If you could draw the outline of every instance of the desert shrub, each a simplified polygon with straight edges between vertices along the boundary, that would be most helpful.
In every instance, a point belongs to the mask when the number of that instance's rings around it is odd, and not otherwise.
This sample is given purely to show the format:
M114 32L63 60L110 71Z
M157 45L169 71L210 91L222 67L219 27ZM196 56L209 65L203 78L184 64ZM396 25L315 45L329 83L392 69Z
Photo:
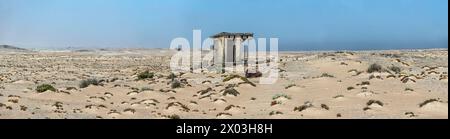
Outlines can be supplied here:
M180 119L182 118L178 115L174 114L174 115L167 116L167 118L172 119Z
M238 96L240 93L238 91L233 88L227 88L226 90L225 88L223 95L225 96L229 94L234 96Z
M422 107L428 104L429 103L435 102L439 102L441 100L437 99L430 99L426 100L418 105L420 106L418 107Z
M298 107L296 107L295 106L294 111L299 111L300 112L307 109L311 107L313 107L312 103L308 102L305 102L305 104Z
M207 89L198 91L197 94L203 95L208 93L208 92L212 91L212 88L208 87Z
M390 75L386 76L386 78L396 78L396 76L394 75Z
M213 83L209 80L204 80L206 81L202 81L202 84L209 83Z
M110 82L114 82L118 80L120 78L114 77L116 78L112 78L111 80L108 81Z
M402 81L402 83L407 83L408 81L415 82L416 82L416 81L408 76L404 76L400 81Z
M130 108L128 108L124 110L124 112L128 112L135 113L136 111L137 110Z
M337 99L335 98L346 97L344 95L339 95L332 97L334 98Z
M226 82L231 80L235 78L241 78L241 76L237 75L230 75L223 79L223 82Z
M283 114L282 112L278 111L272 111L268 114L270 115Z
M370 82L368 81L364 81L359 85L370 85Z
M153 91L153 89L149 87L143 87L139 90L142 92L143 91Z
M319 77L325 77L334 78L334 76L330 74L326 73L324 73Z
M367 71L369 73L378 72L382 72L382 68L383 70L382 66L375 63L371 65L370 65Z
M169 103L166 107L166 109L168 109L173 106L177 106L182 108L183 111L188 112L190 111L190 108L189 108L185 105L179 102L173 102Z
M175 90L167 89L161 89L158 91L166 93L171 92L176 93L176 91Z
M134 91L132 92L136 92L139 91L139 88L133 87L129 88Z
M154 73L153 72L149 72L148 70L146 71L145 71L141 73L138 74L138 80L142 80L150 78L153 78L154 77Z
M177 80L173 80L171 83L171 87L172 89L176 88L180 88L181 86L181 82Z
M232 114L228 113L220 112L222 113L220 113L216 115L217 117L220 116L224 115L227 116L232 116Z
M359 71L356 73L357 74L352 76L357 76L363 73L363 71Z
M327 110L329 110L330 109L328 105L324 104L321 104L321 108Z
M17 99L11 99L7 101L13 103L18 103L20 101Z
M384 104L384 103L378 100L370 100L367 102L367 106L369 106L375 103L381 106L385 105Z
M89 86L90 85L96 85L96 86L100 84L100 83L101 82L96 79L88 79L86 80L82 80L79 85L80 88L85 88Z
M413 117L417 117L417 115L413 112L406 112L404 113L406 116Z
M389 54L382 53L384 54L380 54L381 56L393 58L401 58L401 55L397 54L393 54L387 53Z
M226 106L224 110L226 111L230 110L230 109L235 107L239 108L239 106L232 105L228 105L227 108Z
M280 101L272 101L271 104L271 106L276 106L274 105L282 104L282 102Z
M389 69L390 70L396 73L397 74L401 72L403 70L399 67L395 66L390 66Z
M414 91L414 89L410 88L405 88L405 91Z
M193 104L199 104L195 101L192 101L191 99L190 103Z
M48 90L53 91L53 92L57 90L51 85L47 84L43 84L38 86L37 85L36 91L40 93L44 92Z
M170 73L168 77L167 78L167 79L171 79L172 81L177 77L174 73Z
M29 108L28 107L21 105L20 108L20 110L25 111Z
M257 78L262 77L262 73L258 71L254 73L252 73L246 72L245 75L246 78Z
M291 97L285 94L277 94L271 98L274 100L275 100L279 98L282 98L291 99Z
M296 84L289 84L289 85L284 88L287 89L288 89L292 87L296 86Z
M77 88L75 87L66 87L66 90L77 90Z
M188 79L180 79L179 81L183 84L188 85L186 86L191 86L187 80Z
M230 75L223 79L223 82L226 82L231 80L235 78L239 78L246 83L252 85L252 86L256 86L256 84L255 84L249 80L248 79L248 78L237 75Z
M347 90L352 90L356 88L349 86L351 87L347 87Z

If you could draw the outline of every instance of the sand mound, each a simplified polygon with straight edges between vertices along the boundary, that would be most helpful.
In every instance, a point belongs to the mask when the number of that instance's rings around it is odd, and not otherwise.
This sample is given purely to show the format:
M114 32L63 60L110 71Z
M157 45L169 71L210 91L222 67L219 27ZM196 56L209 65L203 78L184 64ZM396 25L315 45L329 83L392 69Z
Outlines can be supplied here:
M435 102L430 102L426 104L424 104L421 108L421 110L428 111L432 111L439 112L448 113L448 104L437 101L433 101Z
M217 114L216 117L218 119L230 119L232 115L233 114L227 113L222 113L224 112Z
M243 108L240 106L230 105L226 107L225 106L224 111L232 113L240 113L241 112Z
M19 80L12 83L15 84L36 84L34 82L30 81L23 80Z
M213 100L213 103L216 104L225 104L226 102L226 100L222 98L217 99Z
M120 117L122 114L116 110L109 110L111 111L107 113L108 116L114 119Z

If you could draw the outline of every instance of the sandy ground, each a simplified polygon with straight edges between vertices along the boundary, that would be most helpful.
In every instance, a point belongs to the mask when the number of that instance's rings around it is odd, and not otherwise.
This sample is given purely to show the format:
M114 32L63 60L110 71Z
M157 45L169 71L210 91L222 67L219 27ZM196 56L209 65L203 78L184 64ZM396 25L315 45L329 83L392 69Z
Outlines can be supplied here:
M236 78L229 81L222 81L230 75L209 73L197 74L189 73L177 74L173 80L179 81L181 87L171 88L169 60L173 53L162 49L142 50L58 52L1 52L0 57L0 119L30 118L34 119L49 118L53 119L104 118L126 119L131 118L183 118L207 119L224 118L262 118L316 119L321 118L341 119L394 118L404 119L427 118L448 119L448 50L409 50L338 52L281 52L279 65L280 76L276 84L266 85L258 84L258 78L249 78L256 86L245 84L243 80ZM80 87L80 82L88 79L97 79L101 83L97 85L90 85L84 88ZM37 92L36 88L43 84L51 84L56 90L54 91ZM383 71L371 73L367 72L370 65L375 63L382 65ZM148 70L156 75L152 78L138 80L138 74ZM396 73L389 69L393 66L399 67L402 72ZM235 89L239 93L235 96L224 92Z

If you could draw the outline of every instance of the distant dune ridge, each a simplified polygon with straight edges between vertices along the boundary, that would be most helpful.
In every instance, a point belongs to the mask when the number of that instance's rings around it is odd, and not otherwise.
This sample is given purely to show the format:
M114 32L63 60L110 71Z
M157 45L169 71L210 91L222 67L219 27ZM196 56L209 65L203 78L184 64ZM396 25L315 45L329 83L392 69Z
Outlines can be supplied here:
M27 49L21 48L10 45L0 45L0 51L30 51Z

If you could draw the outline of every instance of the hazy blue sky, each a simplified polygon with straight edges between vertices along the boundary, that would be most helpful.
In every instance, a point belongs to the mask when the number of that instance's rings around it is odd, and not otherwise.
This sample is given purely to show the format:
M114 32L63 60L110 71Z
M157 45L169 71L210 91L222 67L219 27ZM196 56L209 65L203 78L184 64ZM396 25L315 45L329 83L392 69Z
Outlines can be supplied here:
M0 0L0 44L9 44L24 47L148 47L169 47L170 41L176 37L186 37L192 40L192 29L202 29L204 38L221 31L235 32L254 32L257 37L278 37L280 50L345 49L380 49L448 47L448 0L442 0Z

